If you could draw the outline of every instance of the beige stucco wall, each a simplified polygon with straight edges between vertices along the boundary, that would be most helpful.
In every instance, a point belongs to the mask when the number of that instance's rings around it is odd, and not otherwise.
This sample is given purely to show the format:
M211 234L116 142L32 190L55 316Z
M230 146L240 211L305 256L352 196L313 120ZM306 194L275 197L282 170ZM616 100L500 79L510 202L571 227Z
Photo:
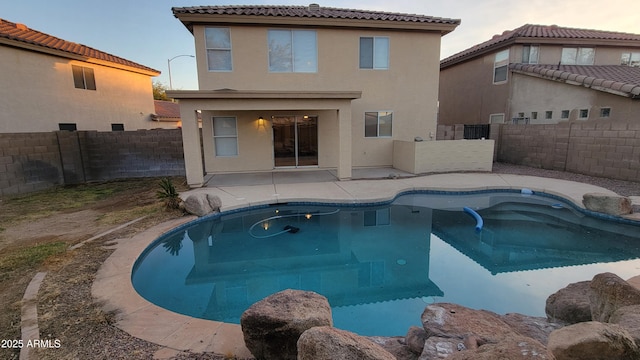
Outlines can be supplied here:
M472 171L485 171L489 172L492 170L494 147L494 140L456 140L428 142L420 142L398 141L394 141L394 168L416 174L439 172Z
M194 33L200 90L231 89L243 90L320 91L362 91L362 98L351 102L351 114L352 158L354 167L392 166L393 140L413 140L417 135L427 140L436 135L436 124L439 54L441 36L439 32L430 33L389 31L317 29L318 57L318 72L313 74L289 73L269 73L268 68L267 27L230 27L232 47L233 72L211 72L207 68L204 40L204 26L194 26ZM390 40L389 70L359 70L359 40L360 36L388 36ZM393 138L364 138L364 115L365 111L393 111ZM336 135L331 128L326 132L322 128L319 137ZM321 157L328 157L328 148L320 149ZM326 121L321 114L318 120L321 125ZM204 142L211 142L210 137L204 137ZM332 166L328 158L323 163ZM263 111L262 116L267 117Z
M0 57L2 61L2 70L0 76L0 131L5 133L28 132L42 132L58 130L58 123L76 123L78 130L90 130L111 131L111 123L123 123L126 130L146 129L160 127L157 123L151 121L150 116L154 111L154 106L150 76L116 69L108 67L5 46L0 46ZM93 68L97 90L75 89L71 65L78 65Z

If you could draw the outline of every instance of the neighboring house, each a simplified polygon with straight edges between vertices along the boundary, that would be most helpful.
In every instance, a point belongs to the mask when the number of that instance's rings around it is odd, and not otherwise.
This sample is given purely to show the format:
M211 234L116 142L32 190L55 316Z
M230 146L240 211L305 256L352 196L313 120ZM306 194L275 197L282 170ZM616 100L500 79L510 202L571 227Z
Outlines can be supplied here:
M151 77L158 76L161 72L128 60L79 44L71 42L31 29L24 25L0 19L0 55L2 70L0 74L0 133L48 132L59 130L98 130L102 131L147 129L156 126L151 120L154 108Z
M281 168L314 167L324 169L337 169L338 179L350 179L353 167L375 167L392 166L395 140L413 141L416 137L435 141L437 107L438 71L441 37L455 29L461 21L427 16L330 8L312 4L308 6L216 6L173 8L173 13L195 37L199 87L198 91L168 91L167 95L180 101L187 180L191 186L202 186L205 173L265 171ZM202 145L196 118L202 113Z
M180 108L179 104L171 101L154 100L155 113L152 116L152 120L158 123L156 127L163 128L174 128L181 127Z
M442 60L439 96L439 125L505 123L528 124L545 124L576 120L629 120L632 115L640 113L640 35L614 32L565 28L557 26L524 25Z

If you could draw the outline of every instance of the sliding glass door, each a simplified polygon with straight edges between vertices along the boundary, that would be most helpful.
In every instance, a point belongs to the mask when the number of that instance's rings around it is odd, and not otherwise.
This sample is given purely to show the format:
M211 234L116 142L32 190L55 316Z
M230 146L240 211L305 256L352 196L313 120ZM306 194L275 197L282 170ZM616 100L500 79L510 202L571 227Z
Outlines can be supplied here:
M281 116L272 118L273 130L273 136L275 167L291 167L314 166L318 166L318 142L317 117L313 116Z

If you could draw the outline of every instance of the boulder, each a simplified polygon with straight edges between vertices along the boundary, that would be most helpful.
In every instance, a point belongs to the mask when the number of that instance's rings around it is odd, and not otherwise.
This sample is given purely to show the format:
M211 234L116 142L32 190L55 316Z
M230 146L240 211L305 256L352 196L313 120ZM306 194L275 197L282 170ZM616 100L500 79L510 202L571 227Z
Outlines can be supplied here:
M336 359L347 360L397 360L394 356L375 343L366 338L347 331L341 330L328 326L322 326L320 327L314 327L304 332L299 338L297 343L298 355L297 360L332 360Z
M637 344L640 346L640 305L632 305L619 308L612 314L609 320L609 323L617 324L627 330Z
M433 336L445 338L452 338L463 339L470 336L477 337L479 342L496 342L507 335L513 334L514 330L506 323L502 320L498 314L484 310L474 310L456 304L444 303L434 303L426 307L421 317L424 329L428 338Z
M419 353L417 354L412 351L409 348L404 337L389 337L371 336L366 338L378 345L394 356L398 360L418 360Z
M222 204L221 200L218 196L203 192L199 192L191 194L184 199L184 209L189 213L198 216L204 216L219 211Z
M595 321L573 324L557 330L551 333L547 347L553 354L557 360L631 360L640 358L640 353L630 334L617 324L607 324Z
M421 354L424 348L425 342L427 338L426 333L424 329L416 326L413 326L409 328L405 337L405 341L409 349L413 352L417 354Z
M257 359L290 359L295 360L297 356L297 343L300 335L310 328L318 326L332 326L333 324L330 306L326 298L314 292L295 290L284 290L255 303L242 314L240 321L246 346Z
M592 320L603 322L608 322L611 315L618 309L625 306L640 304L640 290L632 286L616 275L612 273L603 273L594 276L590 284L591 288L590 297Z
M598 193L588 193L583 195L583 204L586 209L593 211L607 214L617 216L629 214L633 211L631 202L628 197Z
M456 352L466 350L463 339L438 336L431 336L426 339L424 347L419 359L420 360L442 359L447 358Z
M549 322L546 318L529 316L516 313L509 313L499 317L506 323L517 333L522 336L532 338L543 344L547 345L549 333L563 326L561 324Z
M544 345L534 339L517 335L513 335L505 338L496 343L491 343L485 344L475 349L470 349L466 351L459 351L446 358L448 360L530 360L534 359L543 360L555 360L554 355L546 349Z
M553 322L558 322L566 324L574 324L580 322L591 321L591 308L589 295L591 291L590 285L591 281L583 281L581 282L573 283L559 290L547 298L545 312L549 320Z

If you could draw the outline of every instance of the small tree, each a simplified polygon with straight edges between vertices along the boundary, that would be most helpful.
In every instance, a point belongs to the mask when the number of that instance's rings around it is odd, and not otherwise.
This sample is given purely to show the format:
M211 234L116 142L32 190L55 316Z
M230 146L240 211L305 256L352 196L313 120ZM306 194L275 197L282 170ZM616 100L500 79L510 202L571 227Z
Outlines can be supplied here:
M153 96L154 100L159 100L168 101L169 99L166 94L167 87L163 84L159 82L154 81L152 85L153 91Z

